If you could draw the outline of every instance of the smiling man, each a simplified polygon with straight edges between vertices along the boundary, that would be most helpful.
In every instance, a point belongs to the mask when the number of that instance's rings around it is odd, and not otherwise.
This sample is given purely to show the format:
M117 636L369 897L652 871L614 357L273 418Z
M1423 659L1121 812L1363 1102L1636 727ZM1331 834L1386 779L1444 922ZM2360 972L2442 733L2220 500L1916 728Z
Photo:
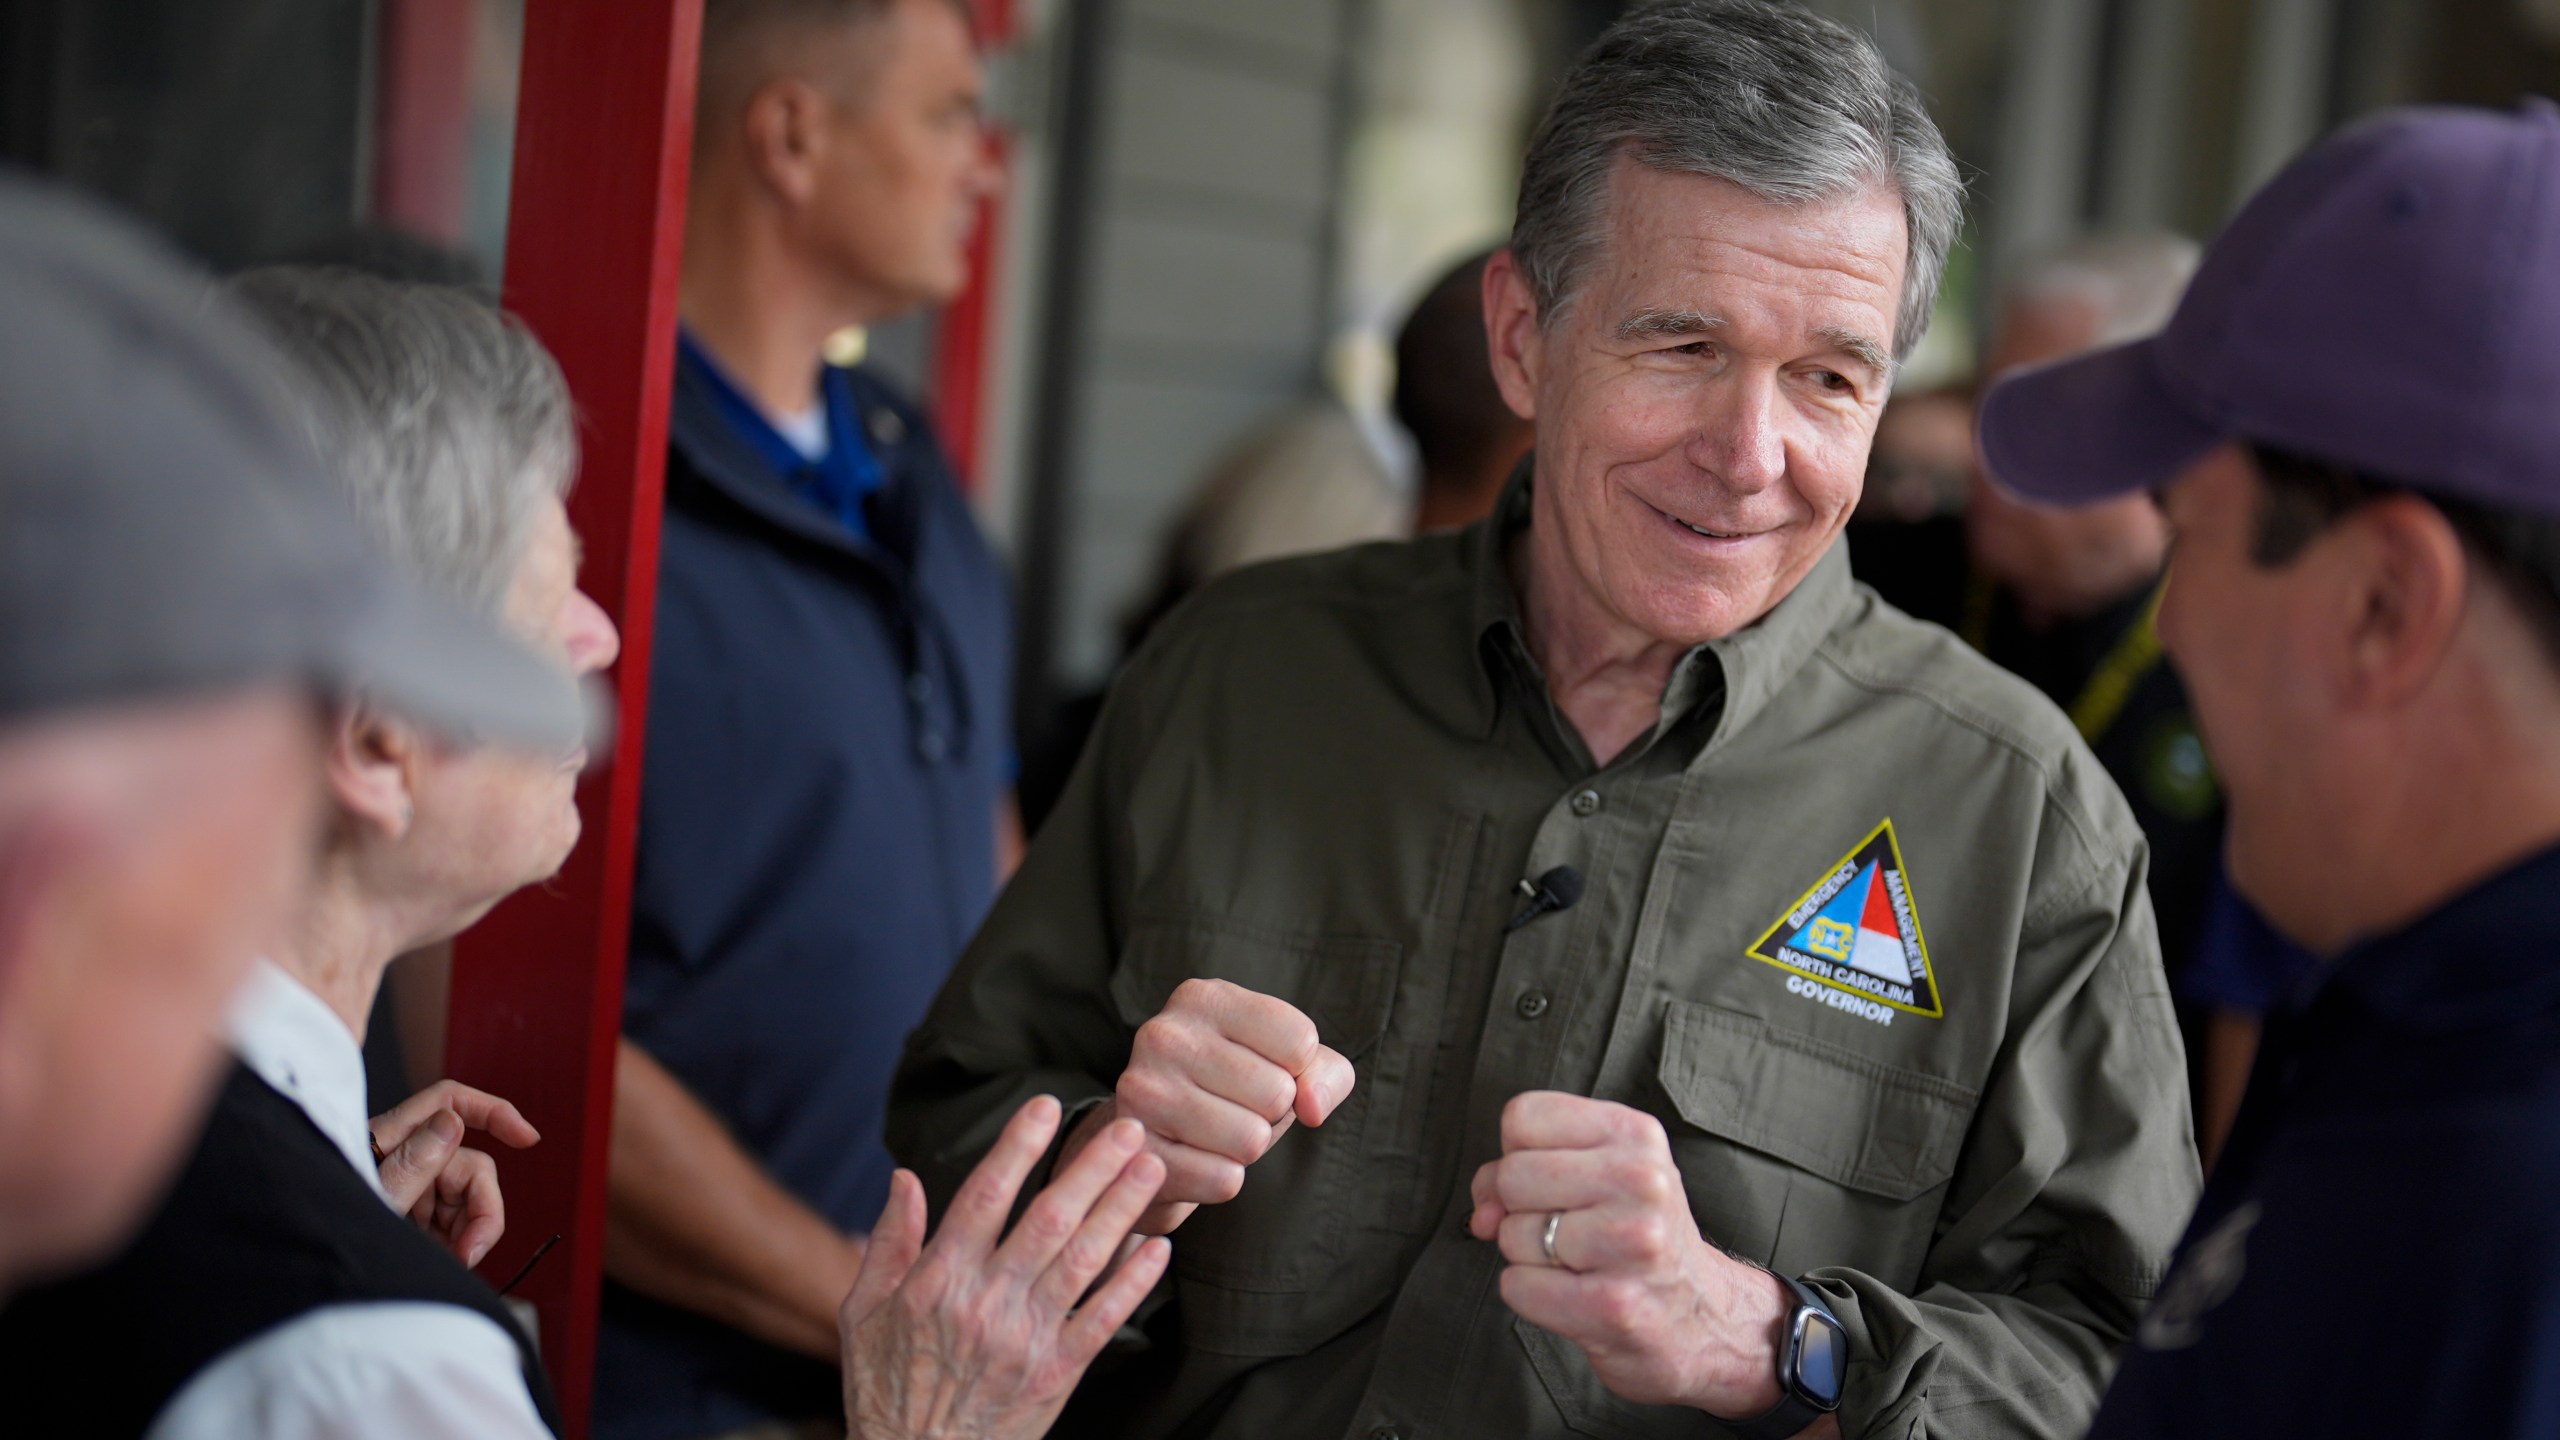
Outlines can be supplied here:
M1118 684L1079 774L909 1049L892 1101L891 1146L946 1189L1032 1092L1082 1108L1062 1154L1118 1116L1142 1120L1169 1177L1140 1228L1174 1234L1174 1282L1143 1354L1096 1383L1060 1433L1281 1437L2076 1434L2156 1278L2197 1185L2180 1055L2144 892L2144 844L2119 795L2048 701L1853 585L1841 536L1896 364L1926 325L1961 196L1937 131L1865 40L1789 7L1674 2L1617 25L1568 78L1529 153L1512 248L1489 265L1484 298L1495 378L1539 441L1493 518L1467 532L1254 569L1211 588L1159 630Z

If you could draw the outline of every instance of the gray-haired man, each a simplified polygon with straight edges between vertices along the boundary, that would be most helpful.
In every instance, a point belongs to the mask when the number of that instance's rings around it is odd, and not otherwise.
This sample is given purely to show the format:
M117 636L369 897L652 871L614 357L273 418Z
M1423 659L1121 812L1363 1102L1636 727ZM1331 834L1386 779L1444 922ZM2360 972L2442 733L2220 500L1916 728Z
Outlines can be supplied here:
M1961 197L1935 127L1865 41L1789 7L1675 2L1621 21L1570 75L1530 150L1513 248L1488 268L1486 303L1495 375L1540 445L1492 520L1457 535L1266 567L1214 586L1157 634L1116 688L1079 775L910 1049L891 1117L892 1144L944 1185L1028 1092L1088 1107L1067 1145L1116 1115L1142 1120L1169 1176L1143 1229L1177 1231L1173 1297L1095 1431L1126 1436L1690 1436L1820 1434L2072 1434L2155 1279L2197 1185L2180 1055L2143 888L2144 844L2118 793L2048 701L1854 587L1839 543L1894 367L1925 325Z

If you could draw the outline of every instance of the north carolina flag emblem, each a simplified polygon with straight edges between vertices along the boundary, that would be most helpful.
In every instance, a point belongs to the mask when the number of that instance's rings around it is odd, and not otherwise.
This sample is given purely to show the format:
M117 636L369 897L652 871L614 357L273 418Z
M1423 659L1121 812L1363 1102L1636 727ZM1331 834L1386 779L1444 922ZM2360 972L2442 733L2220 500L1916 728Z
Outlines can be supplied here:
M1943 1012L1905 868L1889 817L1807 891L1748 951L1750 956L1845 994L1925 1017L1941 1017Z

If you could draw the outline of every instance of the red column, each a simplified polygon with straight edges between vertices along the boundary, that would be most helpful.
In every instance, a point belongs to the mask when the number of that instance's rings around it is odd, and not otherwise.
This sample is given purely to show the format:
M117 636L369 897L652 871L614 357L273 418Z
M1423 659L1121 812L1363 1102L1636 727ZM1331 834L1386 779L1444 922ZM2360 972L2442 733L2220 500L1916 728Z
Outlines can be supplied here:
M701 0L530 0L526 12L505 285L506 300L559 357L580 413L583 463L569 511L585 547L584 587L621 626L623 655L610 677L622 720L611 756L579 789L585 836L557 882L516 895L457 943L446 1060L454 1076L514 1100L545 1137L535 1150L502 1154L509 1234L481 1271L500 1284L550 1235L563 1237L516 1291L540 1311L542 1349L573 1438L586 1435L595 1350L615 1046L619 1031L646 699L683 212L690 146Z

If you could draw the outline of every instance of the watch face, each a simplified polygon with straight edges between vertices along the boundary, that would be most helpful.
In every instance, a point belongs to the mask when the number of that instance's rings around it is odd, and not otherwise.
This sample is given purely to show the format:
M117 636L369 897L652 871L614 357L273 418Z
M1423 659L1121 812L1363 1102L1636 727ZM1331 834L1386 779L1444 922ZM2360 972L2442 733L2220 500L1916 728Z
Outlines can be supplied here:
M1810 1308L1800 1312L1797 1345L1796 1383L1802 1395L1825 1409L1836 1408L1845 1384L1847 1349L1844 1331L1831 1317Z

